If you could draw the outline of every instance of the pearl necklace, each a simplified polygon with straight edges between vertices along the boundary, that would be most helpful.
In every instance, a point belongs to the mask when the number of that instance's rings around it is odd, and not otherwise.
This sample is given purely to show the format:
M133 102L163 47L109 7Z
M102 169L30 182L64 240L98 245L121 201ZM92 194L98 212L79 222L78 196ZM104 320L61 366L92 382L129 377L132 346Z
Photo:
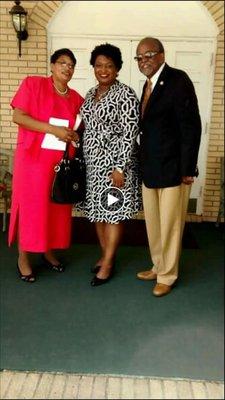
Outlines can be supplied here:
M68 90L68 87L65 87L67 88L63 91L59 90L53 82L53 85L56 90L59 94L63 95L67 94Z

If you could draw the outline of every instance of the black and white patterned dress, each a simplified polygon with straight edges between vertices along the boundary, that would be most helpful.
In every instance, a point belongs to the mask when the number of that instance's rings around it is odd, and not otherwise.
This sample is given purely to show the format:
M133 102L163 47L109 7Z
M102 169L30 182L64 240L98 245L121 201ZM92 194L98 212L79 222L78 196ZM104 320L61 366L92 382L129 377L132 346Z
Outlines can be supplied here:
M138 175L137 146L136 140L139 130L138 122L139 120L139 102L135 93L131 88L126 85L116 81L110 88L106 95L99 101L94 100L97 86L89 90L80 111L82 117L85 125L85 130L83 140L83 148L87 171L87 193L86 200L84 204L84 213L91 222L98 222L117 223L123 220L131 218L134 214L138 212L140 203L140 196ZM101 195L104 190L113 186L109 176L116 167L122 168L125 175L125 186L121 189L124 196L124 203L118 212L111 212L104 209L101 205Z

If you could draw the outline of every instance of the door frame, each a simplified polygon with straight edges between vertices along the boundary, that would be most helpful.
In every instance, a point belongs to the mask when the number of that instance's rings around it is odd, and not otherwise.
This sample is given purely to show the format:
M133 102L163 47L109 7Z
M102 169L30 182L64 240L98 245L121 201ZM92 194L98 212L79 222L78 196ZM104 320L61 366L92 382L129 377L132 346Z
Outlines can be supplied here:
M187 42L198 43L200 42L205 43L209 43L211 48L211 55L210 68L208 92L207 109L202 126L202 138L204 138L204 142L201 141L201 150L202 163L200 167L200 173L198 178L199 190L197 197L196 215L202 215L203 211L203 202L204 190L206 179L207 161L208 157L209 133L212 109L215 66L215 61L217 45L217 38L198 38L176 37L159 37L157 38L163 42ZM57 38L68 40L67 41L69 48L69 39L76 40L82 40L102 42L130 42L130 61L133 57L133 53L132 42L140 41L144 36L138 35L134 36L126 35L118 37L117 35L102 35L92 34L94 35L66 34L61 35L54 33L48 32L48 54L49 58L53 49L52 46L52 41ZM131 80L131 67L130 69L130 82Z

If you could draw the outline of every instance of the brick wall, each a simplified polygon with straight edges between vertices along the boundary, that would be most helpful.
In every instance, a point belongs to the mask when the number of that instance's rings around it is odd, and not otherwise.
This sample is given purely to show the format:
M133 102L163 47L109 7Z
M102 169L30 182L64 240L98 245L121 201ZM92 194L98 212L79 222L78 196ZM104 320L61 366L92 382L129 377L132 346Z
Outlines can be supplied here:
M18 58L18 49L14 31L9 13L14 3L13 1L0 1L1 40L0 56L1 62L1 89L0 93L1 107L0 113L1 121L0 144L1 148L10 149L15 147L17 132L17 127L13 124L9 102L22 79L28 74L46 75L48 63L47 56L47 47L46 26L49 20L60 5L62 1L24 1L21 3L28 13L28 28L29 36L28 40L22 42L22 57ZM220 194L220 158L224 153L224 97L223 93L224 89L224 81L223 77L224 69L224 5L223 1L203 1L204 6L207 8L216 22L219 29L218 44L216 59L215 78L213 95L212 116L210 126L206 182L204 190L204 195L203 214L201 218L194 215L189 215L188 220L194 220L215 221L218 213Z
M210 127L209 144L207 161L206 184L204 189L203 218L206 221L211 221L215 220L217 216L220 198L220 159L224 154L224 1L203 1L203 3L207 8L216 22L219 29L218 44L217 48L213 97L212 114Z

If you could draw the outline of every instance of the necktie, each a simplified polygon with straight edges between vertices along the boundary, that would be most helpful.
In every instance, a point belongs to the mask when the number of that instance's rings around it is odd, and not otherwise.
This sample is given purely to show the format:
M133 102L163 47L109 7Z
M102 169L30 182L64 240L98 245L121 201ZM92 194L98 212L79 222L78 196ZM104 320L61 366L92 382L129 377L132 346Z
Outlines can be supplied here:
M148 79L147 82L142 103L142 117L143 117L146 106L149 98L151 94L152 88L152 83L150 79Z

